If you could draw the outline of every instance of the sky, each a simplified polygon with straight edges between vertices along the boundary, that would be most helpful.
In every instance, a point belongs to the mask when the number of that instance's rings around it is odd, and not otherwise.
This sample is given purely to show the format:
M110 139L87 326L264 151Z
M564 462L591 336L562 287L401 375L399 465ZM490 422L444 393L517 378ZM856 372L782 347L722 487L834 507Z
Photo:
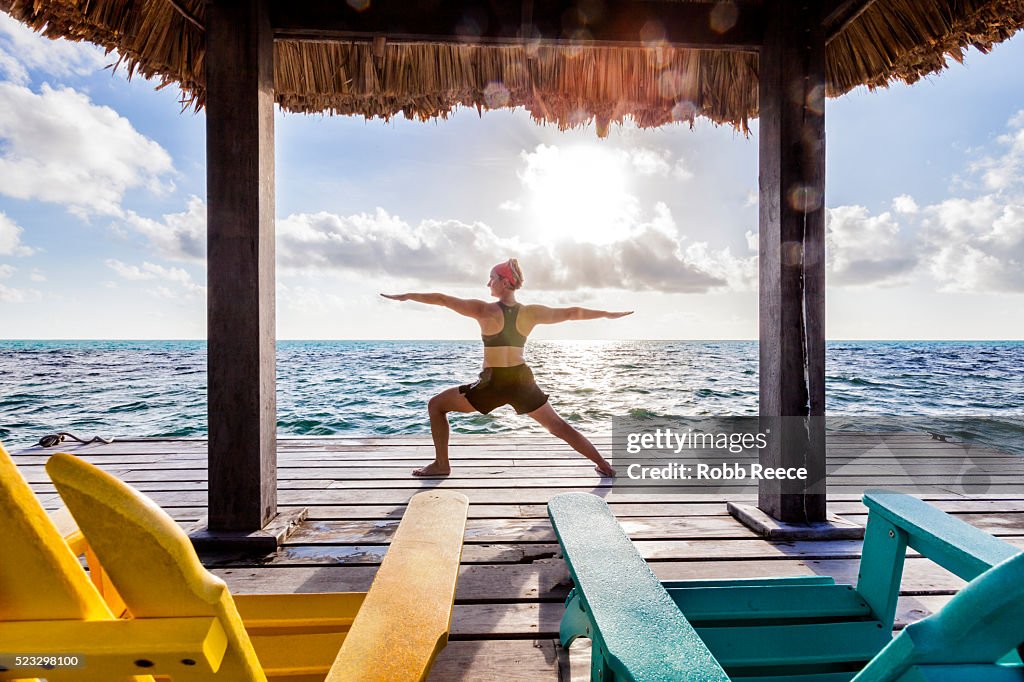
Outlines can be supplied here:
M419 122L286 114L276 116L277 252L277 336L282 339L472 339L480 332L473 321L442 309L381 299L378 292L440 291L468 298L486 298L490 265L518 256L526 278L520 301L636 312L631 317L541 327L533 339L757 339L757 123L750 137L703 121L642 131L627 123L599 140L592 126L567 132L535 124L526 112L458 110L446 121ZM205 127L203 114L180 110L179 93L109 67L117 58L87 44L48 40L0 14L0 339L200 339L205 337ZM864 87L826 104L827 299L826 332L828 339L1023 339L1024 325L1024 37L1018 35L984 55L972 49L964 62L918 83L869 92Z

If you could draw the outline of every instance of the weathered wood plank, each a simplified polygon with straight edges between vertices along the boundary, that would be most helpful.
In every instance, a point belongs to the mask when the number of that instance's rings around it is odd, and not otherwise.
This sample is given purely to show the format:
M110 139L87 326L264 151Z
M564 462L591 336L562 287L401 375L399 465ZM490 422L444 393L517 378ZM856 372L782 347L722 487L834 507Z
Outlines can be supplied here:
M610 505L615 517L651 516L727 516L728 512L722 502L713 499L705 501L648 503L622 503L611 500ZM327 520L399 518L404 510L404 505L351 505L310 507L310 518L312 520ZM962 513L997 514L1008 512L1024 512L1024 500L987 500L957 499L953 500L933 500L933 504L944 511L956 514ZM547 518L546 506L542 504L489 504L479 503L470 508L469 518ZM865 506L859 502L848 502L836 501L830 505L832 512L843 515L868 513Z
M934 458L920 461L885 460L879 461L854 460L847 463L829 459L829 478L840 482L851 477L878 476L897 478L913 477L927 483L954 476L958 479L976 479L993 476L1024 476L1024 458L991 459L979 461L950 457L939 461ZM592 465L581 458L551 462L497 460L489 463L485 460L452 460L455 465L449 480L509 478L529 480L539 478L597 478ZM278 481L282 482L313 478L343 480L399 480L411 478L411 469L424 460L393 460L371 464L366 461L330 462L317 460L308 464L287 464L278 467ZM95 465L127 482L206 480L206 461L147 463L92 461ZM19 463L18 467L30 482L46 482L45 460L35 463ZM745 464L757 461L736 458L728 461ZM627 461L613 460L617 466L624 467ZM689 460L673 460L684 464Z
M717 501L673 504L669 503L651 504L617 503L613 501L611 505L614 514L621 519L637 516L656 517L701 516L728 516L724 503ZM314 506L309 508L309 521L399 519L404 512L405 504L387 505L358 505ZM1024 500L941 500L932 503L939 508L956 515L966 512L997 516L1005 512L1011 513L1024 512ZM470 507L469 518L524 519L533 518L542 519L547 517L545 504L475 504ZM206 508L201 506L166 506L165 510L182 525L189 525L206 514ZM833 512L844 516L853 515L853 520L861 524L866 510L860 502L836 502L830 506ZM1003 522L982 520L977 523L981 527L997 527ZM52 504L47 511L60 508L63 504Z
M460 488L473 504L546 504L554 495L565 492L591 491L601 495L610 503L651 503L715 502L722 504L728 501L755 501L756 497L749 494L735 495L727 493L717 494L689 494L658 491L639 493L624 493L613 490L575 487L571 488ZM383 488L370 490L342 489L281 490L279 499L283 506L313 507L352 504L381 505L406 503L419 490L412 488L390 489ZM160 492L155 491L145 493L159 505L169 507L205 506L207 493L198 491ZM963 494L956 492L931 492L918 496L927 501L939 499L946 500L967 499ZM971 494L970 499L981 500L1015 499L1013 490L1002 493ZM831 501L857 502L863 497L859 491L846 493L835 492L829 496ZM57 495L39 494L40 500L46 506L56 503L60 500Z
M387 439L347 439L338 437L307 442L279 437L279 454L300 457L318 453L335 453L339 456L364 456L367 452L383 458L398 453L430 454L433 446L427 436ZM112 456L117 455L179 455L200 456L207 452L206 440L192 441L166 440L154 441L116 440L110 444L90 444L63 443L59 448L47 449L32 446L15 453L21 456L47 456L57 450L82 455ZM954 451L969 447L972 454L998 454L998 450L984 444L932 440L928 434L880 434L858 433L845 434L829 433L827 439L828 450L838 452L883 446L890 449L932 451ZM484 456L518 454L525 456L543 456L555 453L572 454L571 450L563 443L549 436L513 433L482 436L454 433L451 451L477 452ZM588 437L600 448L611 448L613 443L610 437L588 433Z
M532 682L560 682L560 677L557 664L557 639L526 640L494 639L490 640L464 641L454 640L438 655L428 679L432 682L505 682L512 680L528 680Z
M638 552L648 561L696 561L714 557L723 561L755 559L857 559L861 554L861 545L854 541L775 543L770 544L757 539L673 539L669 540L633 540ZM299 545L287 543L272 556L256 558L234 556L211 558L209 565L242 567L247 566L378 565L388 549L386 544L368 545ZM483 544L466 543L462 558L463 564L531 563L560 556L560 549L556 543L525 543L508 542ZM1024 535L1001 536L1011 544L1024 548Z
M567 569L561 559L546 559L527 564L462 565L456 596L456 603L519 601L563 601L571 584ZM302 566L288 567L215 568L213 572L223 578L232 589L242 593L344 591L366 591L377 568L370 566ZM704 559L695 561L653 561L650 568L663 580L738 578L796 575L826 575L835 577L837 582L856 583L858 563L857 559L779 559L722 561ZM909 557L906 562L902 593L906 595L943 594L960 589L964 582L924 558Z
M644 540L757 538L756 534L730 516L694 516L690 517L623 517L618 521L632 540ZM306 522L290 536L289 542L295 544L375 544L387 542L397 527L398 521L383 520L379 521L328 521ZM465 542L556 542L554 532L547 518L531 519L471 519L466 525ZM959 514L959 518L994 535L1024 535L1024 513L1000 514ZM866 524L867 515L851 515L844 518L857 523Z

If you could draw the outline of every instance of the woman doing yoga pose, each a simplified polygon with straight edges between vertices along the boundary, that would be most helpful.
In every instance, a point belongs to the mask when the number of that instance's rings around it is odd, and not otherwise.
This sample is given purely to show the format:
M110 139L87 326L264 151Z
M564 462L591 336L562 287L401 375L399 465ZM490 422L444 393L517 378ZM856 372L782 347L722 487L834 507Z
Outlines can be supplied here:
M451 472L448 454L449 431L448 412L478 412L485 414L500 406L510 404L518 414L526 414L593 462L599 474L614 477L615 471L588 439L558 415L548 402L548 396L539 389L529 367L525 364L523 352L526 340L536 325L603 318L616 319L633 312L611 312L578 307L552 308L541 305L524 305L515 301L515 292L523 285L523 275L515 258L492 268L488 282L490 293L496 302L458 298L438 293L409 293L393 295L382 294L385 298L443 306L479 322L484 348L483 370L475 383L450 388L429 399L428 410L436 461L412 472L416 476L444 476Z

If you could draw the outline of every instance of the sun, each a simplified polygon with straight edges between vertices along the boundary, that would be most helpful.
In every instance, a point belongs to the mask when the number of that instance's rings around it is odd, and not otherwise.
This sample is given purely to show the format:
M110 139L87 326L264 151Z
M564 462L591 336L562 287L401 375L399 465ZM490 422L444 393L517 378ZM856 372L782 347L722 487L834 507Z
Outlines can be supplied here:
M594 144L562 148L555 146L540 145L532 152L523 154L526 165L519 177L527 191L524 206L529 231L545 242L571 241L605 244L628 238L631 227L636 224L639 212L638 199L631 193L632 185L629 159L625 153Z

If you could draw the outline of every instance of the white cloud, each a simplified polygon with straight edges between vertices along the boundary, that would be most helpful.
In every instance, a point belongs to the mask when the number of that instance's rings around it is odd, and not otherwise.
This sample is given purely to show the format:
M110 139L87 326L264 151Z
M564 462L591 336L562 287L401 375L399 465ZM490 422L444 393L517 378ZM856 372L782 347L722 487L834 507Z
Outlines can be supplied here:
M522 210L522 205L518 201L512 200L506 200L499 205L499 210L502 210L512 212L518 212Z
M900 239L900 226L888 211L876 216L869 216L866 208L862 206L842 206L826 210L826 257L830 272L829 283L840 285L894 284L902 281L917 267L917 257L912 247Z
M127 226L146 237L159 252L162 257L174 260L194 262L201 262L205 260L206 248L206 206L204 201L196 196L191 196L184 212L163 215L161 221L143 217L133 212L128 212L124 219Z
M500 238L487 225L425 219L415 227L379 208L375 213L341 216L326 212L292 215L277 221L277 262L283 273L309 271L359 272L401 277L431 283L479 285L489 265L514 255L532 262L531 286L561 291L583 286L645 290L701 291L733 285L750 288L744 278L751 265L725 251L691 251L692 258L680 245L683 240L668 208L659 202L650 221L631 224L625 238L590 249L588 244L564 237L547 246ZM201 262L205 259L206 210L203 201L193 196L186 211L156 221L129 214L125 224L146 236L165 258ZM120 264L122 276L145 276L153 273L149 269Z
M945 291L974 292L1024 292L1024 204L994 195L984 195L973 200L951 199L923 209L926 216L921 233L923 243L932 253L928 269Z
M38 93L15 83L0 83L0 100L6 104L0 110L0 193L20 199L33 199L65 205L76 214L122 215L121 202L126 190L142 186L156 193L165 190L160 178L173 170L170 156L160 145L136 131L129 121L110 108L93 104L86 95L69 88L53 88L45 83Z
M634 227L629 238L606 244L558 240L542 245L500 238L487 225L427 220L414 227L379 208L376 213L344 217L329 213L295 214L278 222L277 261L283 273L310 271L334 271L403 278L429 285L483 285L487 269L494 263L514 255L521 260L528 288L553 291L575 290L582 287L675 292L701 292L733 285L749 286L743 280L751 267L756 268L753 259L736 259L727 251L712 251L702 244L686 248L667 207L658 203L652 220Z
M971 199L953 198L902 215L904 224L898 223L889 211L873 216L862 206L845 206L828 210L827 239L830 285L891 285L905 282L913 275L929 274L943 291L979 293L996 292L1024 292L1024 204L1000 195L988 194Z
M1020 189L1022 185L1021 175L1024 171L1024 110L1017 112L1008 122L1009 131L996 140L1004 146L1003 154L995 157L985 157L971 165L970 171L980 174L985 187L990 190L1001 191L1016 187Z
M32 289L24 289L10 288L0 283L0 302L7 303L23 303L40 299L42 295L39 291Z
M942 247L932 258L930 264L931 274L942 283L941 291L952 292L1005 291L1024 290L1024 274L1020 270L1010 271L998 258L984 253L971 245L959 245Z
M1024 293L1024 186L1019 177L1024 170L1024 111L1010 120L1010 132L997 139L1002 151L971 165L969 171L982 178L982 185L993 191L972 197L951 197L931 205L921 206L906 194L893 199L893 209L901 217L899 223L888 211L873 217L861 206L846 206L828 210L828 235L829 257L832 270L830 282L836 284L889 284L903 279L912 272L930 275L942 291L972 293Z
M31 273L30 276L31 281L38 282L42 282L47 281L47 278L43 272L38 269L34 268Z
M378 208L375 214L360 214L344 217L329 213L295 214L277 222L277 262L285 270L333 269L394 274L411 278L449 282L477 282L482 280L480 263L496 262L519 248L515 242L499 239L485 224L469 225L455 221L425 221L414 227Z
M759 252L759 244L758 233L750 230L745 232L745 239L748 249L756 253Z
M349 307L350 300L337 294L323 291L319 288L302 285L291 285L278 281L276 289L277 293L277 304L279 308L293 311L322 312L326 310L337 312L344 310Z
M699 270L728 283L728 288L735 291L755 291L758 279L758 256L738 257L733 256L729 247L719 250L710 249L706 242L696 242L687 246L685 250L686 260Z
M987 231L1000 216L1004 208L1005 199L993 194L987 194L972 199L962 198L950 198L922 210L923 218L921 224L927 236L934 241L962 241L982 232Z
M667 150L655 150L648 148L638 148L630 150L626 153L634 171L643 176L667 176L672 169L669 160L671 153Z
M914 214L919 211L919 207L915 200L909 195L901 195L893 199L892 207L895 212L902 214Z
M972 196L953 196L931 205L921 206L910 195L899 195L892 200L892 211L871 216L863 206L842 206L827 210L826 238L830 285L890 285L904 282L912 275L930 275L942 291L972 293L1024 293L1024 118L1024 109L1010 119L1007 133L997 138L998 151L968 165L968 173L979 178L980 182L964 182L963 187L985 187L989 192Z
M33 254L35 250L25 246L21 243L21 235L24 230L0 210L0 255L7 255L24 256Z
M103 68L105 60L102 49L86 42L73 42L62 39L52 40L45 37L19 22L6 13L0 12L0 72L6 79L19 84L27 84L29 80L29 70L39 70L51 77L79 76L89 74Z
M695 175L683 158L679 158L676 162L672 169L672 175L675 179L685 181L693 178Z
M15 267L8 264L0 264L0 278L10 278L16 270Z
M188 272L181 268L163 266L149 262L143 262L141 266L129 265L115 259L106 259L105 264L124 279L132 281L158 281L162 283L149 292L163 298L178 298L195 295L204 294L207 288L194 282ZM167 283L177 287L173 289L168 287Z

